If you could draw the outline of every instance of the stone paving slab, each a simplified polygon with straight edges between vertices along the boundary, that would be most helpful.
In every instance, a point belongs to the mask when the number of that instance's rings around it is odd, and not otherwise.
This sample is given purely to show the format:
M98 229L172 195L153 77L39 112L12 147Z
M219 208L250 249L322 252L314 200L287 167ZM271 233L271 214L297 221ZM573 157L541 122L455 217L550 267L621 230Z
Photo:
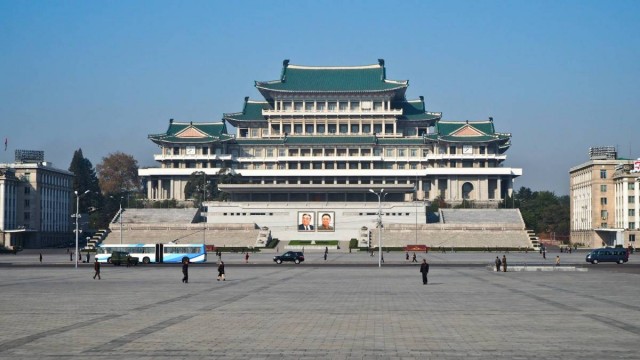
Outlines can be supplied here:
M228 281L216 281L214 267L191 265L189 284L181 284L181 266L103 267L102 280L93 280L90 267L3 266L0 272L0 359L148 358L153 359L452 359L637 359L640 341L640 273L634 266L627 272L609 271L622 266L599 267L597 272L490 272L484 266L456 267L432 265L429 285L422 286L418 266L356 267L310 263L298 265L247 266L233 265L227 268Z

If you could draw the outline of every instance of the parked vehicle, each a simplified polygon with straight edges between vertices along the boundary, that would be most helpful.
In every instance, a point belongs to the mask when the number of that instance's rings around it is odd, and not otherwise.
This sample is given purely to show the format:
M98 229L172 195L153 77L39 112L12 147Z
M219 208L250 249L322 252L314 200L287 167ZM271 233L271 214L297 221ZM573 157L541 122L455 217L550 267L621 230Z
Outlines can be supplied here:
M108 261L114 265L118 266L123 264L136 265L139 263L139 259L136 257L131 256L130 253L121 251L114 251L111 253L111 257L107 259L107 263Z
M281 255L274 256L273 261L279 264L280 264L285 261L294 262L295 264L299 264L299 263L304 261L304 256L302 252L300 252L288 251Z
M589 262L593 264L596 264L600 262L615 262L621 264L628 262L629 257L629 253L627 249L621 248L615 248L608 247L604 248L596 249L586 255L586 262Z

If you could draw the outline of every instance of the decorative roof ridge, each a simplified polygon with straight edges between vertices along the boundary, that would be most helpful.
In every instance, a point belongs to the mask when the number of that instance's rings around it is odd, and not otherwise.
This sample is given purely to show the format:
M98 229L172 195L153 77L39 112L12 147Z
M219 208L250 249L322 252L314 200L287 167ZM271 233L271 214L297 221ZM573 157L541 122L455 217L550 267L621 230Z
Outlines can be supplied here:
M288 64L288 68L294 69L315 70L351 70L374 69L378 69L383 67L379 64L365 65L355 66L320 66L300 65Z
M492 121L490 120L481 120L475 121L463 120L465 121L457 120L440 120L439 123L446 124L467 124L471 125L475 124L492 123Z

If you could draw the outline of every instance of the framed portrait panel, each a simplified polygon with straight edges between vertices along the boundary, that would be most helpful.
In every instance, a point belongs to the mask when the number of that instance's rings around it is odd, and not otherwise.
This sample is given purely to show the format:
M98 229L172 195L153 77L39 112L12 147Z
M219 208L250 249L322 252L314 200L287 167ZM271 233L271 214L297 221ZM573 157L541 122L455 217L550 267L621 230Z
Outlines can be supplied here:
M299 211L297 217L298 221L297 226L298 224L298 231L302 231L306 232L315 231L315 227L314 223L315 213L311 211Z
M335 231L335 212L329 211L324 212L317 212L317 225L316 227L317 231Z

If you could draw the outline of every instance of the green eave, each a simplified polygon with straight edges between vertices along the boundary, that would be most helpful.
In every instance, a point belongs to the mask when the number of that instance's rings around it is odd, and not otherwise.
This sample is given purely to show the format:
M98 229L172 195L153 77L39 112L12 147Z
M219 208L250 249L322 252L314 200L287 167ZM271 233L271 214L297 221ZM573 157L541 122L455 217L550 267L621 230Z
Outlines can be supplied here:
M466 122L455 121L439 121L436 126L436 133L443 135L450 135L461 129L466 126L468 126L484 134L489 135L493 135L495 132L494 127L492 121Z
M264 121L266 120L262 113L262 109L271 109L269 103L261 101L250 101L247 99L245 99L245 103L242 112L234 113L227 113L223 114L223 119L233 124L236 122L259 121Z
M259 89L274 91L305 92L369 92L388 91L396 89L405 89L408 85L408 81L395 81L386 79L384 66L376 65L349 67L316 67L292 65L285 63L282 74L281 79L277 80L264 82L256 81L255 86Z
M422 145L425 143L424 142L423 138L378 138L378 144L381 145Z
M442 117L440 113L427 113L425 110L425 106L422 96L420 100L405 101L400 103L394 103L394 108L402 108L403 112L402 116L398 117L398 120L407 121L433 121L438 120Z

